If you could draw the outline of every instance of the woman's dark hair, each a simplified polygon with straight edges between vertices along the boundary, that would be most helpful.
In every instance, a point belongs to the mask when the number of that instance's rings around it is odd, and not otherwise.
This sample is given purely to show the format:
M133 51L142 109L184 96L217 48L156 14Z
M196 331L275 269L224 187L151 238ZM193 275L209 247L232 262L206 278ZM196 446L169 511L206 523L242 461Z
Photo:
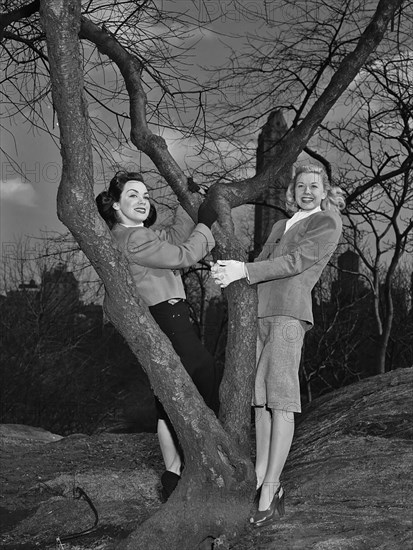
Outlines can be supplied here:
M99 213L108 225L110 229L118 222L117 213L113 206L114 203L119 202L121 194L127 181L135 180L144 183L144 180L141 173L134 172L118 171L110 182L108 190L101 192L96 198L96 202ZM151 203L148 217L144 223L144 227L149 227L155 223L157 216L156 210L153 204Z

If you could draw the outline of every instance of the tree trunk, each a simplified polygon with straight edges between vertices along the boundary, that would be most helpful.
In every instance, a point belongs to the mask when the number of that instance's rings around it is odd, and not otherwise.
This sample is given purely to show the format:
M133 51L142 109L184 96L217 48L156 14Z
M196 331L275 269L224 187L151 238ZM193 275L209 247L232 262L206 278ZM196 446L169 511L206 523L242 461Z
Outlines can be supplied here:
M239 493L234 483L233 492L226 487L221 489L216 485L201 484L199 478L200 470L189 471L186 466L184 476L176 489L166 504L146 521L143 525L129 536L127 540L118 546L116 550L135 550L139 549L160 550L169 550L173 549L194 550L198 548L211 549L213 541L220 538L225 534L227 538L235 538L245 529L247 517L252 505L251 492Z
M390 338L394 315L394 307L392 293L392 283L395 272L400 260L401 254L400 238L398 238L395 249L385 280L383 294L384 292L384 310L382 326L377 353L377 370L378 374L384 374L386 371L386 361L387 349Z
M126 544L126 548L170 548L195 549L200 541L210 536L215 537L225 531L237 536L245 522L254 485L254 473L249 454L230 438L211 411L207 408L170 344L149 314L145 305L129 291L134 286L127 266L119 251L114 246L110 234L94 207L92 154L77 35L80 18L80 2L74 1L45 0L41 5L42 21L47 35L54 104L57 111L61 136L63 167L58 196L58 215L71 231L103 281L106 289L105 310L113 323L125 338L147 373L153 389L164 405L177 433L185 458L185 470L179 490L154 518L148 521ZM192 512L188 518L188 505ZM228 498L232 505L228 507Z

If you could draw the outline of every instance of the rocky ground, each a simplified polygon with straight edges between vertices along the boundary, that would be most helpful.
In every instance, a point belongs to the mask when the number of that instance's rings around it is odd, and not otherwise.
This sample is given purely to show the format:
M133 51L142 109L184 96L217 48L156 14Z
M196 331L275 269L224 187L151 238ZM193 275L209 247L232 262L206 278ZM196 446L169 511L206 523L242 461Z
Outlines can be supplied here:
M243 538L230 543L229 548L237 550L401 550L413 548L412 524L412 391L413 369L406 369L369 379L331 394L314 402L302 416L285 473L284 482L287 496L285 517L275 525L255 531L247 526ZM2 424L0 431L2 445L0 510L1 514L0 542L4 550L112 550L117 543L162 505L158 487L162 464L156 438L153 434L104 434L89 436L78 434L63 438L36 428ZM70 534L93 530L77 538L67 539Z

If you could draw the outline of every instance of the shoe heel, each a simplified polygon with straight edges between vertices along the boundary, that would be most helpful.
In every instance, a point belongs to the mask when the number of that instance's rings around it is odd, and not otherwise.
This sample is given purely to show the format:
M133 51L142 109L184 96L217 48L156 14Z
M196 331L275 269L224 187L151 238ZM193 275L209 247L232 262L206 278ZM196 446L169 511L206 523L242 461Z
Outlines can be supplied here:
M277 503L277 511L280 517L283 517L285 514L285 507L284 500L285 494L284 491L282 495L279 499Z

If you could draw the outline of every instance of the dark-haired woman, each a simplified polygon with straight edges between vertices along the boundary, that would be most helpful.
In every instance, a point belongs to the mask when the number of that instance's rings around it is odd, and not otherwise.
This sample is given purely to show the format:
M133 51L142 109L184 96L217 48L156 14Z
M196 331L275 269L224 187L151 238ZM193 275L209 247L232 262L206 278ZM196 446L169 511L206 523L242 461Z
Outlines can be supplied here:
M216 217L216 213L202 204L198 213L198 222L197 226L180 206L176 209L175 219L167 230L154 230L148 226L155 222L156 212L150 201L149 193L141 174L132 172L118 172L111 181L108 190L99 194L96 199L99 212L110 228L114 237L127 258L136 287L136 292L149 307L150 312L162 330L169 338L183 365L191 377L207 405L217 414L219 405L218 396L219 382L213 358L200 341L190 320L186 297L179 269L191 266L208 254L215 244L210 228ZM157 431L166 470L162 476L163 496L167 499L179 481L182 465L182 459L172 427L161 404L157 401L158 422Z

